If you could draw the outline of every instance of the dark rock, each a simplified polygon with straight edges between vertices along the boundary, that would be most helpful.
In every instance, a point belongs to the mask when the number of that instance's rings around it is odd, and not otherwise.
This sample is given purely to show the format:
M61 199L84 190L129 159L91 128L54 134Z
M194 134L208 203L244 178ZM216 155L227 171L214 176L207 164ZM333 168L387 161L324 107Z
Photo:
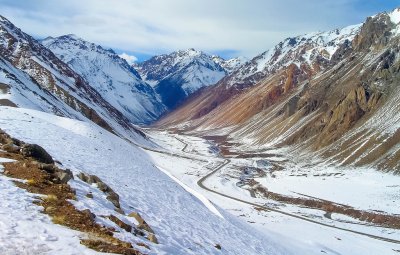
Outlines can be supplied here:
M20 147L12 143L8 143L1 146L2 151L3 150L11 153L17 153L20 149Z
M94 220L96 217L96 215L92 213L89 209L84 209L86 210L81 211L84 215L88 217L91 221L95 221Z
M72 170L67 169L65 170L60 170L56 172L55 171L55 175L60 181L60 182L65 184L66 183L70 180L73 179L73 175L71 171Z
M40 163L42 164L39 164L38 168L47 172L48 173L53 173L59 170L55 165L51 164L46 164Z
M104 182L100 181L101 182L97 182L97 185L98 189L105 193L111 193L113 192L111 188L106 184Z
M115 192L111 192L106 198L108 200L117 208L120 208L119 196Z
M53 164L54 164L54 161L50 155L40 146L36 144L24 144L21 149L21 153L22 155L27 157L31 157L42 163Z
M132 226L124 222L115 216L114 215L110 215L108 218L112 221L118 226L126 231L131 233L132 231Z

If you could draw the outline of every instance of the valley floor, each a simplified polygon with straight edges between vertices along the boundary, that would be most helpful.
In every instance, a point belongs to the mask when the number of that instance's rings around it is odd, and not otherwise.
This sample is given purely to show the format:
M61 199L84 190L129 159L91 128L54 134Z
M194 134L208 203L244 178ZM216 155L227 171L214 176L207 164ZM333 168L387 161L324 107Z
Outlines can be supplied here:
M400 177L392 174L379 172L372 169L360 169L325 167L316 167L308 169L301 169L286 159L284 155L275 150L273 154L269 151L270 156L247 158L234 157L224 158L220 155L216 144L199 136L191 136L163 131L147 130L157 143L173 151L175 156L154 152L149 152L156 164L164 169L187 186L206 197L215 205L229 212L259 231L269 235L273 233L286 242L300 243L305 246L311 246L314 254L400 254L400 229L383 227L373 223L363 221L341 214L332 212L328 214L322 210L281 202L254 194L246 181L253 180L270 191L287 196L327 201L340 205L349 206L362 211L380 213L399 216L400 212L398 205L400 201ZM282 166L278 171L271 171L274 165ZM179 157L183 155L194 159Z

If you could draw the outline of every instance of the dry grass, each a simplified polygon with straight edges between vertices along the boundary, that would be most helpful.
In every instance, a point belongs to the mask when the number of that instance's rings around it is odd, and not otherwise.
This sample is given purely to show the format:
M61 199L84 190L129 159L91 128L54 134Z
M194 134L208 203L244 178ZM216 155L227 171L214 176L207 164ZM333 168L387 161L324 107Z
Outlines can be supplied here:
M131 244L120 240L113 236L113 229L106 228L96 223L93 216L89 210L81 211L77 210L68 200L76 199L74 190L67 184L63 184L59 182L55 181L56 176L39 169L39 164L31 158L26 158L17 152L13 153L5 152L0 152L0 157L8 158L16 160L16 162L8 163L3 164L5 169L4 174L10 177L27 181L23 182L15 181L16 186L24 189L31 193L46 195L34 203L44 207L43 213L48 214L54 223L62 225L81 232L88 233L90 238L81 241L82 244L97 251L119 254L132 254L137 255L142 254L133 248Z

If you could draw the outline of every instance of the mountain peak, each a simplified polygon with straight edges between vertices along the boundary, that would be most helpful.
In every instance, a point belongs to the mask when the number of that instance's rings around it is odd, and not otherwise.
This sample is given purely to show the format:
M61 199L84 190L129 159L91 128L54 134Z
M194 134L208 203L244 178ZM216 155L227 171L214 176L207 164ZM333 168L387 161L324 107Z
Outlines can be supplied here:
M399 24L400 20L400 8L395 8L394 10L388 13L388 17L389 16L391 21L395 24Z

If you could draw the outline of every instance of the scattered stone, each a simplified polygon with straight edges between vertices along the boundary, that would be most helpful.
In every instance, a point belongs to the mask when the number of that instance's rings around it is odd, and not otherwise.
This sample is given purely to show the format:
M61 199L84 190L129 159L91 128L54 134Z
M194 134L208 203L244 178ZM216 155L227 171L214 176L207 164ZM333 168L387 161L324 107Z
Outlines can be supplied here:
M154 233L154 232L150 226L145 222L143 224L139 224L138 227L138 228L146 231L149 233L155 234Z
M96 217L96 215L92 213L89 209L84 209L86 210L81 211L84 215L88 217L91 221L95 221L94 220Z
M100 182L96 182L97 184L98 189L105 193L112 191L112 190L108 185L101 181Z
M125 215L125 212L120 208L115 208L114 210L119 213Z
M56 166L52 164L48 164L40 163L39 165L39 169L46 171L48 173L53 173L59 170Z
M8 143L1 146L2 151L3 150L11 153L17 153L20 149L20 147L15 145L16 144L10 143Z
M158 244L158 241L156 237L153 233L150 233L147 238L150 242L152 242L156 244Z
M66 183L70 180L73 179L73 175L71 171L72 170L67 169L65 170L60 170L55 173L55 176L59 179L61 183L65 184Z
M124 222L117 217L113 215L110 215L108 218L118 226L126 231L130 233L132 232L132 226Z
M36 144L25 144L21 147L21 151L20 149L22 155L27 157L31 157L37 160L42 163L53 164L54 164L54 161L50 155L40 146Z
M216 244L214 247L219 250L223 249L222 248L220 244Z
M139 225L145 223L144 219L140 216L140 214L136 212L133 212L131 213L127 216L135 218L136 220L139 224Z
M135 218L138 223L139 223L138 226L139 229L144 230L150 233L153 233L154 235L154 231L152 229L145 220L141 217L139 213L133 212L127 216Z
M88 183L88 178L89 176L82 172L77 175L79 179L80 179L84 182Z
M86 197L89 198L93 199L93 194L90 192L86 194Z
M117 208L121 208L120 205L118 193L117 195L115 192L111 192L106 198L108 200Z
M11 139L15 145L20 147L21 146L25 144L24 142L20 141L20 140L15 138L11 138Z

